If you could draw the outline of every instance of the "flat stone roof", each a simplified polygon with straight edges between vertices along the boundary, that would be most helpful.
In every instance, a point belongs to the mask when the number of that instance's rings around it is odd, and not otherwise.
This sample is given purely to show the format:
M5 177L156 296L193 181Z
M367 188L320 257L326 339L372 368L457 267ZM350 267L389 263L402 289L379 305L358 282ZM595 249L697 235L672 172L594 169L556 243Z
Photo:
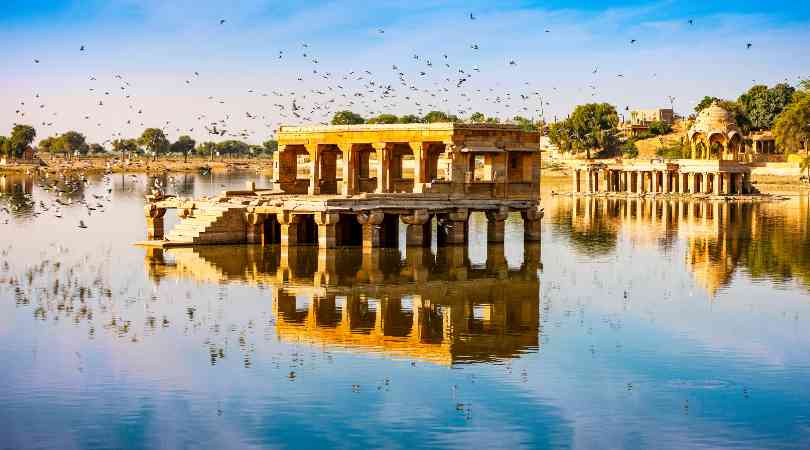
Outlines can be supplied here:
M384 131L444 131L467 130L490 130L513 131L523 131L519 125L509 124L467 123L438 122L436 123L381 124L337 125L298 126L282 125L279 129L279 133L335 132L342 133L356 131L371 131L375 132ZM530 131L525 131L528 133L534 133Z

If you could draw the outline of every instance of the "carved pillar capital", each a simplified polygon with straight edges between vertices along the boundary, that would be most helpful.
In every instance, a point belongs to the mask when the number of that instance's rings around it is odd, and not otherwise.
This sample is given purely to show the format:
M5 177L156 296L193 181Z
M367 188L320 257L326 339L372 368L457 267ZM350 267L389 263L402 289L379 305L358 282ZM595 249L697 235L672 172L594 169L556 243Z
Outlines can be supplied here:
M384 213L381 211L364 211L358 213L357 216L358 223L362 225L378 225L382 223L384 219Z
M339 213L334 213L321 212L314 214L314 218L315 222L319 225L334 225L338 222L339 218Z
M263 223L266 219L267 215L266 213L246 212L245 217L246 222L250 225L259 225Z
M300 218L299 216L293 214L292 211L285 210L278 214L277 213L277 218L278 222L282 225L287 225L294 224L299 222Z
M485 212L488 221L504 221L508 216L509 212L509 208L504 206L500 206L498 210L489 210Z
M447 219L450 221L462 221L466 222L468 218L469 214L468 209L464 208L458 208L453 211L447 214Z
M403 223L410 225L422 225L426 223L430 220L430 215L426 209L418 209L413 211L413 213L409 215L401 215L400 218Z

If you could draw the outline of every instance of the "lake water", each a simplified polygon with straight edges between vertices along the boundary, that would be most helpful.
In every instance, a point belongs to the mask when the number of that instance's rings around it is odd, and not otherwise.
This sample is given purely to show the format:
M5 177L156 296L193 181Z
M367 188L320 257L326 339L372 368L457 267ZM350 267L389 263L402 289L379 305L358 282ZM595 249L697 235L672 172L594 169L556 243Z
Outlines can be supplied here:
M144 176L114 175L72 184L50 180L8 176L0 180L0 337L0 415L3 419L0 448L121 449L152 448L625 448L809 448L810 439L810 200L805 196L778 203L735 205L703 203L572 199L545 195L542 244L523 244L519 216L508 219L506 246L487 246L485 218L473 215L469 248L393 249L364 254L358 248L326 252L304 247L282 252L274 247L230 246L150 251L131 245L144 237L143 195L153 181ZM164 180L170 192L191 197L243 186L248 175L180 175Z

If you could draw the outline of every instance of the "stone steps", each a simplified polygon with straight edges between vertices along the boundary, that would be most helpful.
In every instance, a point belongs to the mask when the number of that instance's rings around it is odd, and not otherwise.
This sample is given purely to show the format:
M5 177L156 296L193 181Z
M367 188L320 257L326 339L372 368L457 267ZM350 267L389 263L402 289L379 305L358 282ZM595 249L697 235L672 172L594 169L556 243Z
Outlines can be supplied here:
M245 230L244 223L244 208L213 207L195 211L194 215L186 218L176 225L167 236L168 240L172 242L195 244L218 243L235 243L244 241Z

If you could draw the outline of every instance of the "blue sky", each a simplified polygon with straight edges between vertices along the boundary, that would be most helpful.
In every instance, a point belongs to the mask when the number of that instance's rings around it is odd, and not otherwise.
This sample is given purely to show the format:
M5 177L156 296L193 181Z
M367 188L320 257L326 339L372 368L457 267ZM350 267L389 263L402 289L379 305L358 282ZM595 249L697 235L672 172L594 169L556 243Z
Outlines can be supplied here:
M200 140L210 138L204 127L214 122L253 143L270 137L279 124L318 123L327 120L335 110L352 109L368 116L379 112L416 113L437 109L464 116L475 110L497 116L564 117L579 103L606 100L620 109L667 106L672 95L677 112L688 113L703 94L734 98L755 82L768 84L810 77L810 3L777 0L769 2L597 1L586 2L382 1L284 3L260 0L215 1L203 0L139 0L84 1L6 0L0 7L0 38L6 45L0 97L0 133L19 122L37 125L40 138L74 128L96 141L137 134L145 126L163 127L172 138L187 133ZM297 118L291 112L294 98L299 109Z

